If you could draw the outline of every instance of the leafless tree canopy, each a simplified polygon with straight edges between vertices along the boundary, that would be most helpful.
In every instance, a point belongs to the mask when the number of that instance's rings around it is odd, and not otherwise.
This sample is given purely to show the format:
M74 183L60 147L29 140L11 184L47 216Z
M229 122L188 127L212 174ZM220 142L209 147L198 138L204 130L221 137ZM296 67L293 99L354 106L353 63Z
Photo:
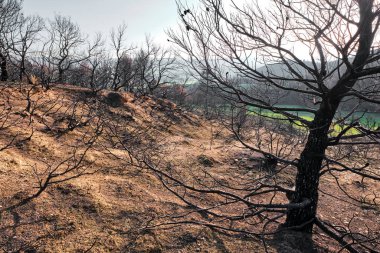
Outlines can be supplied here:
M161 171L147 160L146 165L161 176L166 186L185 201L215 217L224 217L231 220L238 217L226 216L217 212L219 205L198 206L192 197L181 191L191 191L202 194L218 194L229 200L224 204L241 203L248 209L239 218L256 217L264 214L268 225L286 215L283 227L311 233L315 224L353 253L370 246L356 242L355 238L345 237L332 225L328 225L317 216L320 178L327 174L349 172L376 181L380 179L376 166L370 159L347 160L350 152L345 146L366 145L376 152L379 141L379 129L360 124L361 117L355 114L359 106L352 106L349 111L337 119L338 110L348 101L352 100L379 105L378 76L380 72L378 64L379 57L378 30L380 22L380 4L373 0L352 1L348 0L336 1L321 0L315 1L291 1L273 0L266 3L259 1L251 1L238 5L234 1L202 0L198 9L189 9L183 2L179 2L179 13L184 25L178 30L169 30L169 36L181 51L180 55L203 80L207 80L210 86L219 90L219 95L229 102L233 108L239 108L255 114L259 109L272 112L267 118L300 126L307 135L305 139L301 138L285 148L270 149L261 142L248 142L240 131L246 120L233 109L232 114L234 121L230 128L246 148L264 155L270 164L281 165L281 169L296 167L295 190L286 189L276 183L268 185L259 181L247 192L226 191L211 189L207 186L193 187L180 179ZM291 194L290 203L275 203L259 204L253 196L262 196L270 192L279 192ZM295 94L304 101L304 106L292 108L281 106L281 98L289 94ZM279 135L265 136L260 138L270 138L272 144L283 137ZM301 116L303 112L313 115L310 121ZM298 154L291 147L303 146ZM238 79L249 80L244 85ZM178 185L182 185L182 190L175 191ZM277 130L271 125L271 133ZM277 143L286 143L284 139Z
M0 1L0 43L1 75L1 80L4 81L8 80L7 62L9 46L6 39L17 26L19 23L19 19L21 16L21 1L8 0Z
M200 0L198 8L190 8L184 1L178 0L178 14L182 23L179 28L168 31L168 44L175 46L175 51L155 43L148 35L143 45L129 45L127 24L123 24L111 30L109 37L98 34L91 40L70 17L58 15L46 22L40 16L23 16L21 0L0 0L0 80L26 80L32 85L20 86L16 96L26 104L23 109L16 111L9 98L8 82L0 87L0 134L12 132L0 144L0 151L31 140L34 133L33 122L37 121L44 126L44 131L59 139L79 129L85 129L69 156L60 161L29 166L35 173L37 185L34 191L20 201L0 206L0 215L25 205L43 193L48 186L64 182L89 173L85 155L102 139L104 152L123 164L149 169L160 181L165 188L184 202L190 210L177 215L162 217L162 223L149 222L146 229L183 224L197 224L230 233L254 236L263 240L281 231L296 230L310 234L317 229L335 240L351 252L379 252L379 234L367 224L360 224L368 230L357 232L351 225L341 226L324 219L317 213L321 193L326 194L320 183L328 177L344 195L344 199L333 196L338 201L373 208L377 206L377 192L370 202L359 198L346 190L339 179L348 174L361 179L360 186L380 181L377 160L380 142L380 127L378 123L364 122L369 108L380 109L380 46L379 42L380 4L379 0L248 0L243 3L231 0ZM169 121L150 114L158 126L132 131L125 119L133 120L132 112L119 121L107 122L112 116L105 103L117 108L122 98L118 91L127 91L139 95L159 95L173 98L181 104L190 96L194 110L206 109L206 117L214 112L242 147L258 156L253 158L261 172L255 178L233 171L229 181L205 170L188 173L169 165L162 167L159 161L166 160L159 154L158 140L152 140L157 128L166 128L178 119L174 106L155 105ZM75 100L67 105L35 96L36 84L41 84L47 91L52 83L61 85L72 84L92 89L84 100ZM178 58L186 63L188 75L199 79L198 89L185 88L190 78L184 77L183 84L177 84ZM23 134L14 133L9 129L22 123L26 128ZM128 157L122 158L111 151L115 148L127 150ZM98 96L102 89L113 89L105 99ZM297 101L297 106L286 106L293 100ZM206 157L200 157L203 163L210 164ZM60 118L62 109L67 116ZM288 176L288 181L282 180L284 175ZM53 120L52 115L60 119Z
M8 39L7 43L12 53L10 56L10 60L13 65L19 70L18 76L20 81L23 81L24 76L27 78L29 83L31 83L30 77L30 73L28 73L26 68L27 60L29 56L31 47L35 45L34 44L39 42L41 38L40 34L44 27L44 21L41 17L37 16L30 16L26 17L22 16L19 21L20 22L16 29L12 31L7 39Z

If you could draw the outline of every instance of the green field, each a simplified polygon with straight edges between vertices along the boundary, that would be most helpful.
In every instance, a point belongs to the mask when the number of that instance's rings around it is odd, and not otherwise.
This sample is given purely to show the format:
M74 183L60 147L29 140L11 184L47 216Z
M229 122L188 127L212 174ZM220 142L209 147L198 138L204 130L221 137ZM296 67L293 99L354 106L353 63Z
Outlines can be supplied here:
M347 119L345 123L347 124L351 121L359 119L360 124L371 129L375 129L380 126L380 113L370 112L355 112ZM256 108L257 107L249 107L248 112L251 115L261 116L274 119L280 119L278 120L284 119L284 122L289 123L286 119L286 117L278 113L273 112L269 110ZM314 117L313 113L305 112L295 112L289 111L289 113L296 115L303 119L307 121L312 121ZM332 135L336 135L344 129L348 125L342 124L333 124L334 132L333 130ZM340 111L336 113L336 121L337 121L347 115L350 112L344 111ZM297 121L292 123L295 127L300 129L304 129L305 127L301 122ZM349 135L360 134L359 130L352 128L345 135ZM287 108L298 108L302 109L302 107L293 105L278 105L278 107Z

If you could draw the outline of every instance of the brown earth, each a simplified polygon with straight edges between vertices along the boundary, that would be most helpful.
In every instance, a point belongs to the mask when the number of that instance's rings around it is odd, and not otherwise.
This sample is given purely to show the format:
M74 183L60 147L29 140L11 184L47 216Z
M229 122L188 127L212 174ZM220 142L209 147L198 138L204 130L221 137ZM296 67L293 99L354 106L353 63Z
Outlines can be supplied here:
M223 180L231 181L239 177L254 177L258 172L258 162L249 162L249 157L260 157L243 149L221 125L204 119L175 106L171 102L144 97L137 98L130 94L116 94L105 92L94 97L89 90L67 86L57 86L47 91L35 87L12 85L1 90L0 110L5 117L0 117L1 124L0 148L14 138L12 145L0 152L0 208L6 207L23 199L38 190L38 182L49 170L71 155L75 151L83 150L83 141L96 131L96 123L99 119L89 119L94 106L100 111L104 121L113 126L104 130L97 143L85 155L86 175L50 186L37 198L25 205L9 212L4 212L0 218L0 249L6 252L229 252L265 252L261 241L254 238L224 234L204 227L189 225L178 226L168 229L145 230L144 226L154 218L186 210L186 204L166 190L157 177L147 170L131 165L127 151L145 153L157 161L182 169L184 178L205 170ZM332 176L325 176L321 182L321 198L318 216L344 226L350 222L347 217L356 216L350 224L364 230L363 222L374 231L380 231L380 198L376 196L380 189L380 185L368 182L364 189L358 183L361 179L344 174L340 179L345 190L363 199L363 204L352 206L353 201L341 202L336 199L344 197L342 192L336 187ZM310 247L302 235L289 233L276 237L268 243L268 252L310 252L304 248ZM313 239L315 252L333 252L339 249L338 245L317 229ZM291 186L294 174L286 174L280 179ZM31 109L26 112L28 92L30 90ZM377 208L366 208L365 201L376 203ZM120 136L125 137L126 147L121 146ZM70 124L78 124L70 131ZM300 239L306 245L302 249ZM75 119L74 123L70 119L73 114Z

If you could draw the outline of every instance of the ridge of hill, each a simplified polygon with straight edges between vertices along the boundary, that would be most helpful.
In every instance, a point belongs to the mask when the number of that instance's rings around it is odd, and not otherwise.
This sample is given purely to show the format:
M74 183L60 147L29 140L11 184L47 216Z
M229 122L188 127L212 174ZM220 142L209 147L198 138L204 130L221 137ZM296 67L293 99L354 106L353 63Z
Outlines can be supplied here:
M182 180L190 180L195 175L210 173L220 181L231 182L245 178L249 180L257 175L258 164L247 159L258 155L244 150L221 125L190 113L169 101L145 96L137 97L132 94L105 91L95 94L88 89L64 85L57 85L46 91L36 86L9 84L2 84L0 88L0 217L0 247L5 252L240 252L265 252L260 240L243 236L230 236L202 226L173 226L169 229L146 230L146 226L154 219L167 216L178 211L188 211L189 207L177 197L170 193L158 176L144 168L134 157L148 157L167 167L180 168ZM343 206L331 211L330 205L339 190L331 187L333 177L320 182L327 198L321 201L319 214L337 221L340 214L359 212L361 207L354 209ZM304 252L288 238L280 243L275 240L268 245L268 252ZM315 238L317 252L328 252L338 247L323 236ZM379 223L379 210L369 210L362 219L372 221L374 226ZM291 187L294 175L287 174L278 179ZM355 179L346 180L345 187L354 187ZM194 214L190 219L196 219L200 214Z
M53 170L58 175L39 196L29 202L9 211L2 212L0 231L0 244L5 252L85 252L89 250L93 252L162 252L195 251L206 248L211 252L215 252L226 243L231 245L222 247L246 248L245 242L237 244L231 240L225 242L215 234L202 228L192 228L188 231L178 228L168 232L144 232L141 228L145 222L155 216L164 214L186 206L181 201L167 192L155 176L131 164L129 160L129 152L137 152L155 156L156 151L174 163L180 163L186 166L201 166L197 157L203 155L220 156L227 151L220 146L217 150L209 150L209 146L216 146L219 142L209 144L213 134L212 124L193 114L179 108L171 102L146 96L137 97L132 94L103 91L95 95L88 89L64 85L57 85L46 91L36 86L10 84L1 86L0 120L2 125L0 139L1 154L0 161L0 209L11 207L35 195L48 176ZM82 160L82 167L72 169L78 160ZM95 136L98 140L88 148L89 143ZM251 247L257 247L258 242L254 242Z

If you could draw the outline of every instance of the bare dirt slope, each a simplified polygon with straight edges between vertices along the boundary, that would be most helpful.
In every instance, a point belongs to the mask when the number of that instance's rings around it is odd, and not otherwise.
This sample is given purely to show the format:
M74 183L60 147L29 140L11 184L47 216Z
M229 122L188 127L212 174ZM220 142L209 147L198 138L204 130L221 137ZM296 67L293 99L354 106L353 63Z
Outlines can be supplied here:
M185 204L170 193L152 173L130 163L129 152L149 155L165 164L176 166L188 171L207 168L211 172L230 181L240 173L238 164L244 156L244 151L222 127L187 112L166 101L143 97L137 98L130 94L117 94L105 92L95 96L85 89L63 86L58 86L46 91L34 87L13 85L1 89L1 124L0 147L4 148L0 153L0 209L16 204L37 192L49 173L56 169L56 183L49 185L41 195L24 205L2 213L0 227L0 250L7 252L23 251L28 252L264 252L261 242L256 239L231 237L203 227L191 226L179 226L166 230L143 230L150 220L186 208ZM331 206L339 191L329 186L334 178L328 178L321 184L328 196L321 203L320 214L338 222L343 212L356 213L364 220L370 221L374 225L374 229L379 228L379 209L364 210L359 206L351 210L343 205L337 208ZM336 250L336 244L327 245L330 241L322 234L314 239L319 252L327 252ZM302 252L294 245L281 243L269 244L269 252ZM67 171L79 158L83 158L82 167ZM346 188L355 189L355 179L346 179ZM88 148L90 142L95 135L97 140ZM285 179L291 184L292 175Z

